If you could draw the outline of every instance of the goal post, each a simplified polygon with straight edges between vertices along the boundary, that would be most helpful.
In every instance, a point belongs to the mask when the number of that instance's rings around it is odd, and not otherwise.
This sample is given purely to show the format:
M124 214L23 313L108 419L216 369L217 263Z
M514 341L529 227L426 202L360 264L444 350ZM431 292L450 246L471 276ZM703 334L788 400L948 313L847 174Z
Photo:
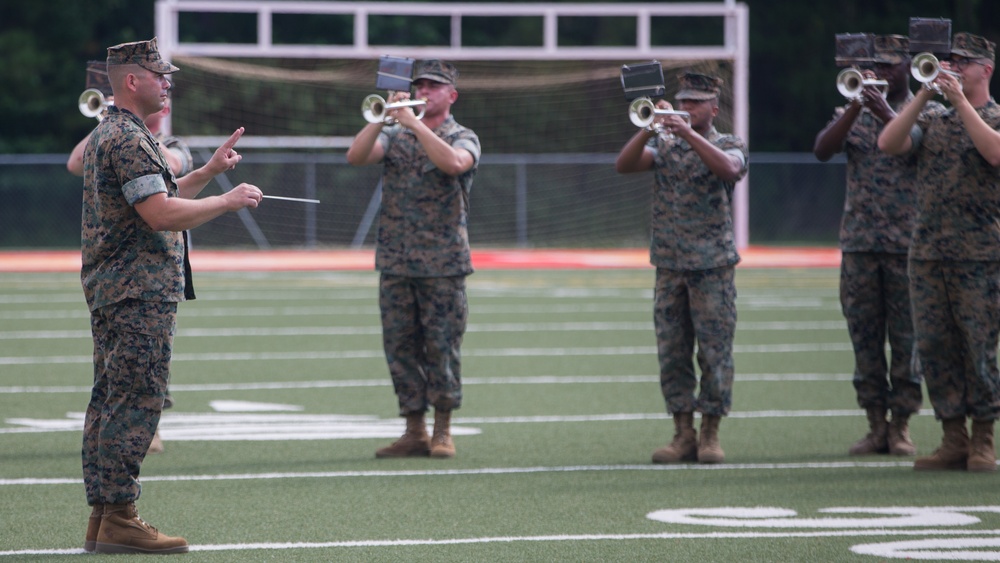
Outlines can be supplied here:
M603 111L602 102L561 102L569 97L585 96L590 88L613 89L620 64L659 59L667 71L693 67L724 71L728 84L720 126L749 141L749 9L743 2L539 4L494 2L482 3L369 2L273 0L156 0L156 34L162 56L185 69L204 73L256 75L259 82L274 80L315 87L318 97L338 101L343 94L329 85L374 83L374 73L366 69L381 56L389 54L417 58L439 58L458 62L462 72L459 91L522 89L551 97L541 114L553 118L555 131L573 127L572 135L585 135L586 126L556 112L571 111L594 120L587 112ZM352 125L294 129L266 123L257 129L270 132L240 141L243 147L320 149L345 148L360 125L354 102L338 109L354 118ZM193 18L237 18L254 29L254 42L228 43L201 37L193 39L183 26ZM401 31L402 41L374 33L375 22L390 22L394 19L430 18L442 31L441 37L418 44ZM626 44L603 45L599 34L588 41L576 36L567 40L567 31L580 27L580 21L599 30L603 24L629 28L634 41ZM336 28L338 36L312 42L278 36L275 21L280 19L283 27L321 22ZM748 178L737 183L734 198L736 241L740 249L748 245ZM193 146L214 147L228 132L224 123L209 132L204 126L212 112L204 108L191 120L201 128L197 135L179 131ZM683 30L686 22L698 23L718 39L716 44L677 44L664 37L664 29ZM501 36L482 41L483 31L498 21L522 30L515 41ZM627 140L627 105L619 88L615 121L626 123L616 131L618 148ZM533 152L587 153L590 145L605 153L608 143L596 141L568 149L556 144ZM231 87L261 91L259 100L282 97L256 85ZM309 67L300 63L309 59L338 63L330 68ZM259 61L298 61L263 69ZM532 111L535 104L518 100L524 107L518 111ZM484 162L492 144L484 138ZM501 104L508 100L501 95L494 103ZM560 80L567 86L557 92ZM526 38L523 30L536 33ZM481 127L474 127L483 138Z

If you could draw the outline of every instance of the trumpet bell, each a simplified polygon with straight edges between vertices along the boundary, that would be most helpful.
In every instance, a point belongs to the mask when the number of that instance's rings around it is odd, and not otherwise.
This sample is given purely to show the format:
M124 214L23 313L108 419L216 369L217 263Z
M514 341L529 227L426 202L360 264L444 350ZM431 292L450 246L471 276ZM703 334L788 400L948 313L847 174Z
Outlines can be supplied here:
M363 99L362 105L362 114L365 120L371 123L379 123L384 122L386 111L386 104L384 99L380 96L376 94L372 94Z
M861 97L863 90L866 86L875 86L881 90L883 97L887 94L888 86L888 82L884 80L872 79L868 79L858 70L854 68L848 68L841 71L838 75L836 81L838 92L846 98L852 100L856 99Z
M386 103L385 99L375 93L365 97L362 103L362 114L365 120L371 123L379 123L390 124L395 122L395 119L387 115L389 110L407 107L414 108L419 108L416 112L416 119L422 119L426 109L426 100L421 99L417 100L405 100L400 102Z
M939 61L936 56L929 52L925 52L914 56L911 62L911 75L918 81L922 83L931 83L936 79L941 70Z
M100 90L96 89L86 89L80 96L78 102L80 113L87 117L95 117L99 118L109 104Z
M647 127L652 124L655 118L655 106L649 98L641 97L636 99L630 104L629 111L630 121L636 126L642 128Z
M690 116L689 112L663 109L657 108L650 98L645 97L641 97L634 100L629 107L629 116L632 123L638 127L645 128L652 125L657 115L673 115L678 116L690 123Z
M848 68L843 70L838 74L836 82L837 88L839 93L846 98L853 99L860 96L864 86L863 84L864 78L860 71L852 68Z

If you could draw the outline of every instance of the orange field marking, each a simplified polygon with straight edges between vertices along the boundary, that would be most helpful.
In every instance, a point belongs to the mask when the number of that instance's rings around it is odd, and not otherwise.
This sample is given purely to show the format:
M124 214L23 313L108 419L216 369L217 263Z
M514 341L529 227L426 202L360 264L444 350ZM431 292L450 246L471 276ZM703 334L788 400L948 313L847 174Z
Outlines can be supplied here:
M372 270L374 266L374 250L276 250L254 251L196 250L190 255L194 271L310 271L333 270ZM486 249L473 251L473 264L475 268L485 270L512 269L589 269L650 268L648 249ZM740 268L834 268L840 265L841 252L838 248L815 247L775 247L753 246L742 250ZM80 251L12 251L0 252L0 272L79 272L81 265Z

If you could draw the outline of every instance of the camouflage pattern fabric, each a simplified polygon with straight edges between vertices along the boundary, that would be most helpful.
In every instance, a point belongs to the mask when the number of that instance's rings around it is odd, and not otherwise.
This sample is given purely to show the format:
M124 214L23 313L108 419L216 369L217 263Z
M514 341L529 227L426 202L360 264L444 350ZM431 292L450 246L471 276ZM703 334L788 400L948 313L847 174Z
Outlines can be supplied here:
M842 258L840 285L840 300L854 349L855 367L853 381L858 405L863 408L886 408L897 416L907 416L918 412L922 402L921 373L912 366L914 340L906 254L889 253L845 252ZM885 348L887 339L891 350L891 365L887 362Z
M126 299L92 311L91 321L94 346L94 383L84 422L82 462L87 504L106 503L124 503L136 500L142 491L138 479L141 465L159 421L169 377L170 360L175 328L177 303L168 302L146 302L133 299Z
M668 413L699 411L708 415L725 416L730 409L734 368L732 350L736 321L735 265L740 260L735 243L732 199L735 183L722 181L712 173L688 143L680 138L660 136L652 137L646 146L654 151L655 180L652 208L651 263L657 267L654 294L654 319L660 368L661 387ZM736 136L721 134L712 126L705 136L708 141L725 152L739 158L742 164L740 179L747 173L749 157L745 143ZM697 400L695 396L696 381L692 359L697 344L697 361L702 375Z
M176 182L155 140L139 117L113 105L92 135L85 150L82 228L82 286L91 313L94 344L94 384L85 422L82 461L88 503L121 503L136 500L141 490L137 481L140 467L159 420L168 381L177 302L193 297L185 233L153 231L134 209L133 205L158 192L177 197Z
M383 330L383 342L386 358L399 404L399 415L424 412L432 405L436 410L447 411L459 408L462 402L460 347L465 333L468 311L464 276L416 278L396 276L382 272L380 277L379 300Z
M132 298L147 301L185 301L186 277L190 277L186 267L187 255L184 232L153 231L133 208L134 204L155 193L166 193L171 197L178 196L175 180L154 138L139 118L130 112L111 106L106 117L95 129L85 151L82 229L82 282L85 296L91 311L123 299ZM188 286L188 299L193 294Z
M997 372L997 350L1000 327L1000 170L990 165L977 150L955 110L951 108L940 115L918 120L913 136L919 163L918 215L910 255L910 279L917 359L925 377L929 397L937 418L944 419L967 416L980 420L994 420L1000 416L1000 379ZM1000 129L1000 107L992 98L976 111L990 128Z
M654 322L660 368L660 385L668 413L687 412L700 412L707 415L726 416L731 408L734 376L733 345L737 316L736 303L735 266L727 266L708 270L682 271L657 268L654 297ZM698 384L692 359L697 344L697 363L701 371L700 387L696 398L695 389Z
M412 131L398 125L384 128L378 138L385 151L383 185L376 255L376 269L384 273L401 276L424 277L465 275L473 273L467 227L470 193L481 153L479 139L473 131L460 125L451 116L434 131L452 147L468 150L476 162L470 170L458 176L449 176L437 169Z
M119 44L108 48L106 62L107 66L135 64L154 72L161 74L175 73L179 68L162 59L158 51L157 38L146 41L139 41Z
M652 207L651 262L654 266L676 270L698 270L734 265L739 261L735 241L732 198L735 182L724 182L712 173L687 142L681 139L655 136L646 145L654 151L655 181ZM720 134L713 126L706 135L707 140L727 153L738 157L743 164L740 179L748 172L749 157L745 143L736 136Z
M916 183L917 159L915 155L893 156L878 150L877 139L885 125L867 108L862 108L845 140L844 152L847 158L847 184L840 233L840 247L845 252L908 253L911 235L917 212L917 188ZM924 118L942 113L945 109L940 103L932 101L924 108ZM911 92L903 102L891 105L896 114L914 98ZM846 106L837 108L830 123L836 121L847 110Z
M450 116L434 132L454 148L469 150L475 161L473 168L458 176L450 176L437 169L412 131L398 125L384 128L378 138L385 152L382 199L380 210L376 268L381 272L379 298L382 318L384 350L398 400L401 415L426 411L429 405L443 412L459 408L462 400L460 347L464 336L468 312L464 278L473 272L467 226L470 193L481 153L479 139L473 131L460 125Z
M840 246L843 252L840 282L840 300L855 354L854 386L858 404L863 408L887 408L897 415L909 415L919 411L922 400L921 375L912 369L913 333L906 258L917 213L917 157L913 154L894 156L878 150L877 139L885 124L866 107L861 111L844 141L844 151L847 157L847 182L840 232ZM923 109L923 119L942 113L945 107L931 100ZM896 114L914 99L911 92L904 100L891 104ZM848 108L844 106L836 109L831 123L841 117ZM886 359L885 346L887 339L891 350L891 368Z
M940 420L969 416L975 420L995 420L1000 417L1000 375L998 371L997 345L1000 338L1000 262L966 261L930 261L911 259L909 265L917 357L926 382L928 393L936 418Z
M918 126L924 133L915 150L919 159L918 176L922 180L918 195L918 214L910 255L912 259L955 261L971 260L980 261L1000 261L1000 169L990 165L977 150L955 110L951 108L940 115L918 120ZM1000 129L1000 107L991 98L986 105L976 110L992 129Z

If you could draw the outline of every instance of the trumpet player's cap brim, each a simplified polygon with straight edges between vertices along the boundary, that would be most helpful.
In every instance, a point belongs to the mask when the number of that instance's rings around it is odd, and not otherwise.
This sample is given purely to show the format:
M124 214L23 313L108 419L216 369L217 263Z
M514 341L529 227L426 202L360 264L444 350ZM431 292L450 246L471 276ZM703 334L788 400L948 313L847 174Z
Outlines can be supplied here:
M179 71L179 68L162 59L157 48L157 40L154 36L152 40L124 43L108 48L107 66L119 65L136 64L151 71L161 74L168 74Z
M951 54L974 59L988 59L995 62L995 56L996 44L983 37L963 32L959 32L954 35L951 50Z
M909 48L909 38L901 35L880 35L874 37L874 55L873 59L875 63L892 64L899 64L909 62L910 58Z
M721 90L722 80L723 79L703 74L689 72L678 76L679 89L675 96L675 100L708 100L718 98Z
M457 84L458 72L456 67L450 63L436 59L419 60L415 67L413 80L426 79L441 83L449 84L453 86Z

